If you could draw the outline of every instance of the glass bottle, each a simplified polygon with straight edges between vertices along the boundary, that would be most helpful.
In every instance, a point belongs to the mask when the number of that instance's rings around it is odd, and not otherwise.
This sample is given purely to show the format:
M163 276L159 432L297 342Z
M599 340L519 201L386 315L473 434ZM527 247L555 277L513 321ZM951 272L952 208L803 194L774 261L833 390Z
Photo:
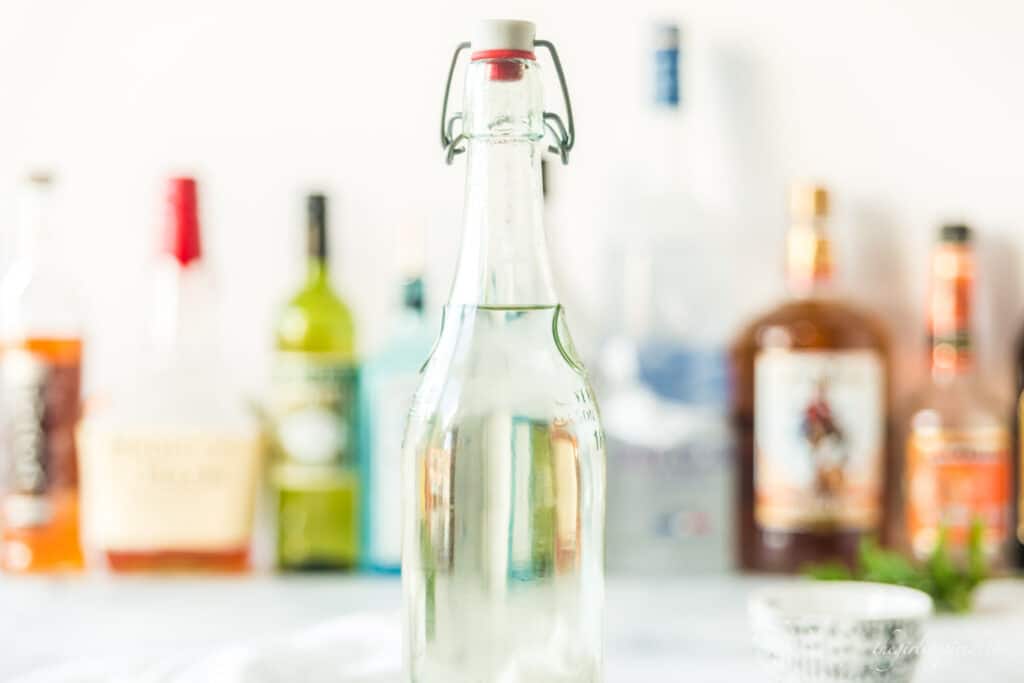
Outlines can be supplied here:
M972 524L981 523L983 547L990 564L1001 565L1010 535L1011 510L1010 505L1011 480L1010 439L1006 421L998 401L988 394L975 372L971 330L971 306L974 271L971 231L965 224L943 225L931 263L931 287L929 307L930 375L928 383L912 399L905 455L905 520L911 552L920 560L929 557L943 532L954 555L963 555Z
M355 414L357 409L356 339L352 314L330 285L328 261L327 204L325 196L316 194L307 197L307 236L308 270L305 284L287 303L278 320L271 403L273 461L271 476L277 521L277 565L284 569L337 569L354 567L359 559L359 476Z
M720 234L710 212L702 210L691 191L688 139L689 98L681 97L681 31L674 23L655 26L653 46L654 98L645 118L645 129L659 144L643 149L647 170L643 190L623 202L630 216L621 247L611 254L622 267L623 322L603 347L600 374L604 422L608 439L608 490L607 563L609 572L645 574L722 571L732 566L735 549L734 469L728 415L728 324L730 293L711 235Z
M832 251L827 232L829 196L823 187L797 185L791 192L792 225L787 236L787 274L792 299L750 323L740 332L731 349L733 380L732 418L736 434L739 472L740 564L746 570L796 572L809 563L840 560L853 564L862 535L883 533L886 519L886 486L891 465L887 456L888 356L886 335L877 320L835 296Z
M1024 569L1024 439L1022 439L1022 423L1024 423L1024 330L1021 330L1015 342L1013 362L1014 367L1015 389L1011 420L1012 428L1012 449L1011 466L1012 498L1014 502L1012 509L1012 526L1015 531L1012 536L1009 559L1013 566Z
M468 165L462 243L456 275L443 316L442 331L415 394L403 446L403 585L405 616L405 659L408 679L418 683L486 681L583 683L601 680L603 592L604 448L594 395L570 339L564 313L553 290L542 222L541 159L545 117L532 23L493 20L478 25L471 44L462 131L449 151L464 143ZM567 155L572 137L562 137L555 149Z
M168 214L162 249L155 266L156 276L148 342L122 382L92 398L78 434L82 473L83 513L88 542L114 572L195 570L236 572L248 569L253 523L253 509L261 466L259 429L254 417L246 410L221 362L212 288L201 255L197 186L193 178L172 178L168 185L167 202Z
M423 276L416 271L408 273L402 286L401 313L392 337L381 351L367 359L360 370L360 410L361 460L363 475L364 504L363 525L363 564L374 571L398 574L401 564L401 441L412 397L419 382L419 373L430 353L435 337L435 330L424 314Z
M0 494L0 565L5 571L20 572L71 570L81 568L83 560L79 539L79 515L77 458L73 434L79 418L83 332L73 284L54 257L61 252L53 231L50 209L52 179L40 172L31 176L26 185L15 258L0 287L0 461L3 465Z

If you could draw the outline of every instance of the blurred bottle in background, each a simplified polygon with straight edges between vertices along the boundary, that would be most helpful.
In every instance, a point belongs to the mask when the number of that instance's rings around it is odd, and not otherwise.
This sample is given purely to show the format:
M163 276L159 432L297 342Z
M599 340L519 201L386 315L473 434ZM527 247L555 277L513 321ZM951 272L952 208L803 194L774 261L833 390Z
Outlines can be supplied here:
M1009 560L1018 568L1024 568L1024 440L1022 440L1022 424L1024 424L1024 329L1019 334L1014 347L1015 397L1011 419L1013 440L1011 458L1011 464L1012 518L1013 530Z
M613 571L660 573L721 570L733 565L733 480L727 410L726 350L729 330L731 289L722 276L725 270L717 244L718 220L690 191L695 164L690 160L688 140L693 134L682 91L681 34L677 25L657 25L654 34L654 106L648 109L641 128L647 143L639 181L628 193L622 208L624 240L614 255L621 271L622 321L616 334L606 342L602 355L603 410L608 434L608 568Z
M0 564L5 571L24 572L78 569L84 564L79 539L78 473L74 431L79 418L83 329L74 286L54 258L62 249L53 225L50 205L52 180L45 172L29 176L25 188L15 258L0 287L0 459L3 488L0 497L0 526L2 533Z
M360 371L359 416L363 478L363 564L376 571L398 573L401 567L401 444L412 398L419 383L420 371L429 356L436 332L424 314L424 280L421 236L405 235L399 249L403 259L402 269L403 281L400 293L400 315L388 342L383 349L366 360Z
M930 300L928 310L930 349L930 381L913 397L905 459L905 518L912 554L920 560L930 556L942 534L955 555L964 555L972 523L983 525L982 543L989 562L1000 566L1010 535L1010 438L999 402L988 394L975 371L971 321L974 275L972 232L966 225L943 225L932 259Z
M886 335L878 321L836 297L832 248L828 234L829 196L823 186L797 185L791 190L791 225L787 237L787 275L792 299L748 324L732 345L733 382L732 417L735 426L740 473L739 500L741 565L745 570L796 571L809 563L840 560L853 564L861 536L885 531L887 478L891 464L887 459L888 351Z
M124 381L107 394L91 398L78 435L82 469L83 513L90 548L96 548L113 571L143 571L184 570L239 571L248 568L261 451L258 424L246 410L223 366L216 324L215 296L202 257L196 181L188 177L169 180L167 199L167 224L156 272L153 305L150 311L150 341Z
M355 566L359 558L359 514L360 500L356 421L357 399L356 340L352 314L330 285L328 250L327 199L315 193L307 198L307 246L308 268L305 284L288 302L279 316L276 331L276 346L270 402L272 462L270 474L277 520L277 565L283 569L341 569Z

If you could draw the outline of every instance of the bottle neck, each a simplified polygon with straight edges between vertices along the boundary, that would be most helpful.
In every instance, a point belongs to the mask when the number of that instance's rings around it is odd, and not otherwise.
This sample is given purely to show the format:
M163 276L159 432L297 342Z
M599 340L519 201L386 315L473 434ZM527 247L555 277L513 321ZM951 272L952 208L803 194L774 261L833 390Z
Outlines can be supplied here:
M306 272L306 288L312 288L327 287L329 283L329 269L326 259L322 259L310 257L308 261Z
M307 212L306 247L308 262L306 284L307 288L324 287L329 283L328 262L327 205L327 199L322 195L316 194L307 197Z
M543 200L541 170L543 123L542 101L536 64L531 60L513 60L517 69L496 69L487 61L471 65L467 85L465 132L467 136L467 173L462 244L455 278L449 300L450 305L510 307L527 306L554 306L557 302L548 257L543 222Z
M161 364L193 364L216 353L217 340L212 309L213 299L201 257L201 241L198 211L198 192L196 180L187 176L169 179L167 190L167 219L161 256L156 266L150 329L151 343Z
M33 264L39 259L46 256L47 252L53 245L51 206L51 190L48 182L31 181L24 192L20 202L18 227L16 231L15 258L20 262L27 265Z
M929 307L930 364L933 377L939 379L969 374L974 368L974 357L971 335L971 301L973 293L973 257L969 245L943 243L938 246L932 258L932 278Z
M155 272L153 300L150 324L151 345L160 363L192 363L211 357L217 353L218 340L214 316L214 300L211 284L199 259L194 259L184 266L177 259L164 257L158 262Z
M792 295L799 297L826 297L833 293L835 276L831 242L827 233L826 219L822 217L795 222L790 228L787 235L786 273L789 290Z
M404 317L411 319L419 319L423 316L425 304L424 301L424 286L422 277L418 276L407 278L403 283L401 293L401 310Z

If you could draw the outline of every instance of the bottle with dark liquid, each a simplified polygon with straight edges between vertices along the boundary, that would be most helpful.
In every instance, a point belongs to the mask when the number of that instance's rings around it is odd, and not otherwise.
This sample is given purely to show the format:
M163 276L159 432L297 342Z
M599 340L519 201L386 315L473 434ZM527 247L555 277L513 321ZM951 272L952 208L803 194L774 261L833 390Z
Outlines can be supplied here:
M835 296L832 251L826 229L830 201L824 187L796 186L791 193L792 224L787 236L787 276L791 299L747 325L730 349L733 378L732 418L737 438L739 481L740 566L745 570L794 572L811 563L829 561L854 562L861 536L884 531L886 481L890 464L887 453L888 357L886 334L878 321Z
M1024 472L1022 472L1022 459L1024 459L1024 444L1021 437L1024 414L1024 329L1022 329L1014 347L1015 399L1012 411L1012 445L1011 458L1012 524L1015 531L1011 536L1011 547L1009 553L1009 564L1024 569L1024 483Z

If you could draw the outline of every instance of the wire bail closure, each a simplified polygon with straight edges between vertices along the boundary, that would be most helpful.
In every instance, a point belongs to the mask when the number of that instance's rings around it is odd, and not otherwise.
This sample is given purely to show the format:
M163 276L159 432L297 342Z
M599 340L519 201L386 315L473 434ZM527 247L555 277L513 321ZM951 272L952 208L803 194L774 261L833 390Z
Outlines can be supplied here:
M563 97L568 125L564 124L562 118L556 113L544 111L543 116L545 128L554 138L556 144L547 146L550 152L559 156L563 164L568 164L568 156L575 143L575 130L571 102L563 69L556 48L549 40L535 40L534 45L545 49L549 52L557 74ZM462 120L465 114L458 112L448 118L448 105L451 86L458 60L461 53L471 47L471 43L465 40L456 47L451 62L445 86L441 118L441 141L445 154L446 163L450 165L456 156L466 151L465 147L459 145L469 139L465 133L460 132L456 135L454 131L455 123Z

